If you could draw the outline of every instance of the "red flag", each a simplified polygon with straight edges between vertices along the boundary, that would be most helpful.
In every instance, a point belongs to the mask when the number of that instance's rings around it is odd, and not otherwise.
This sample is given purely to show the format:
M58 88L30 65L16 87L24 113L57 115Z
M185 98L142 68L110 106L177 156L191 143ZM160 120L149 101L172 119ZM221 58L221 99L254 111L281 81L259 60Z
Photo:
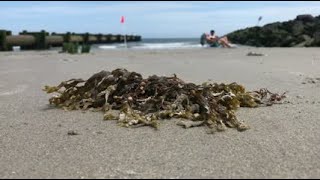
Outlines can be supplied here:
M125 19L124 16L121 16L121 18L120 22L123 23L124 23Z

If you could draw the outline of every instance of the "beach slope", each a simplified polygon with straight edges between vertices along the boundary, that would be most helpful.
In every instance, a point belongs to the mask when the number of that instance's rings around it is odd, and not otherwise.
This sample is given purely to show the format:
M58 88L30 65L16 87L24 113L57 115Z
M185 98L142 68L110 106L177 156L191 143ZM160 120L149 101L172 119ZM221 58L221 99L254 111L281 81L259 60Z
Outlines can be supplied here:
M7 178L320 178L320 172L320 59L320 51L316 48L243 48L233 49L155 50L135 50L131 51L115 50L97 50L90 54L80 55L60 54L56 51L0 52L0 178ZM48 102L50 96L41 90L45 85L57 85L62 81L74 78L87 79L93 74L103 70L112 70L119 67L140 73L146 77L153 74L170 76L175 73L178 77L188 82L201 83L207 80L229 83L236 82L244 85L249 91L267 87L271 92L287 92L289 103L259 108L241 108L236 114L252 128L241 133L233 129L213 134L206 134L205 128L201 127L186 130L175 124L176 120L163 121L158 131L148 127L130 129L118 127L115 121L103 121L103 114L99 112L66 111L49 107ZM246 56L250 50L267 55L265 56ZM75 131L79 135L69 136L68 131Z

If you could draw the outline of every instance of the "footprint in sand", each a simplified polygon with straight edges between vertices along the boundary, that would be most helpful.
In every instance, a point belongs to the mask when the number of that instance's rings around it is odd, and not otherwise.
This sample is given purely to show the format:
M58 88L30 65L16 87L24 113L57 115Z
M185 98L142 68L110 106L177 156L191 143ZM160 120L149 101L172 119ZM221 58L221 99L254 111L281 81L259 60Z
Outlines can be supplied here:
M0 91L0 96L8 96L18 94L23 92L29 87L26 85L19 85L15 87L15 88L8 91Z
M303 80L302 84L315 84L320 83L320 78L318 78L306 77L304 81Z
M305 73L292 71L288 73L298 76L304 76L304 74Z
M12 74L21 73L30 72L33 70L29 69L18 69L16 70L2 70L1 69L0 74Z

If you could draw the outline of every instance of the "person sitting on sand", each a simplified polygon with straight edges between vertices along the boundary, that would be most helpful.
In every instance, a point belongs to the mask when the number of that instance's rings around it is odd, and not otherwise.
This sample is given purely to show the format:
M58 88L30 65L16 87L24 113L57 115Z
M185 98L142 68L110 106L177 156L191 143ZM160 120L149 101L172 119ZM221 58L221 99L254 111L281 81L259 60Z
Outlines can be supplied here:
M212 47L219 47L221 45L222 47L226 47L230 48L231 46L227 37L226 36L224 37L219 38L219 37L215 35L215 31L211 29L210 34L206 34L206 39L207 41L211 48Z

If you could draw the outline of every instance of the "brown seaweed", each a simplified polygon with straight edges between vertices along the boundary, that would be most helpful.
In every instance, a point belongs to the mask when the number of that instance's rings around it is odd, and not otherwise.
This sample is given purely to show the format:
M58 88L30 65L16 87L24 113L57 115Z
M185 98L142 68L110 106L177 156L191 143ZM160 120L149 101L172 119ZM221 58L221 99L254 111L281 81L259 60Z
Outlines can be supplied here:
M103 71L95 74L85 81L81 79L72 79L64 81L57 86L45 86L43 90L49 93L58 93L49 99L49 103L66 110L82 110L93 109L103 111L105 120L117 120L119 124L124 127L131 127L150 126L157 129L159 126L159 120L164 119L178 118L182 120L176 124L187 128L199 126L207 126L212 132L225 130L227 127L231 128L235 128L240 131L246 130L250 127L236 117L235 112L239 107L248 107L253 108L261 106L269 106L282 101L285 97L285 93L281 94L272 93L266 89L261 89L257 91L247 92L243 86L236 83L226 84L211 83L206 82L201 85L197 85L193 83L187 83L177 77L175 74L171 77L153 75L145 79L138 73L119 68L111 72ZM119 110L118 115L111 114L109 110Z

